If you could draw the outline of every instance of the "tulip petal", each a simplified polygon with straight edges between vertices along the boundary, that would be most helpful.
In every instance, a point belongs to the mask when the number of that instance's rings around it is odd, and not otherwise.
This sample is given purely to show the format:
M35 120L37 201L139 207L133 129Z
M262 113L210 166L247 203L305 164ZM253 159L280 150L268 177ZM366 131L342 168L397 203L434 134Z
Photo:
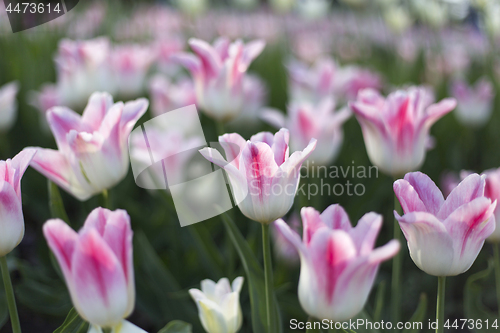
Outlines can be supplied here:
M227 161L233 165L239 170L239 157L242 151L246 144L246 140L237 133L232 133L230 134L225 134L219 137L219 141L223 149L224 149Z
M244 282L244 278L240 276L234 279L231 285L232 291L237 293L239 294L242 288Z
M146 331L131 323L129 321L123 320L120 324L113 328L114 329L110 332L113 333L147 333Z
M239 67L240 72L245 72L248 68L250 64L263 50L266 44L265 41L261 40L255 40L250 42L245 45Z
M430 105L427 109L427 117L425 120L425 125L428 127L432 126L434 123L446 114L452 111L456 107L457 103L456 99L452 98L447 98L442 100L438 103Z
M25 148L12 159L11 166L16 170L12 184L19 198L21 194L20 189L20 182L23 175L35 155L37 150L33 148Z
M19 197L10 183L1 180L0 185L0 256L4 256L13 250L21 241L24 235L24 221L21 202Z
M417 192L418 196L424 205L426 209L422 210L418 203L413 203L413 209L408 211L426 211L436 215L439 211L444 202L444 198L441 192L437 186L427 175L420 172L413 172L405 175L405 179L413 188ZM409 209L412 205L412 204L407 201L406 205L410 205ZM403 188L399 190L403 192L408 189Z
M356 245L358 251L358 255L364 256L372 253L379 232L382 225L382 215L371 212L365 214L358 222L356 226L349 233L353 240ZM376 251L380 249L374 250Z
M269 108L264 108L261 112L260 114L260 118L272 126L279 128L285 127L285 116L282 112L277 109Z
M426 212L427 210L426 206L425 206L414 187L407 181L403 179L398 179L400 180L395 181L393 187L395 194L398 199L400 203L404 213L408 213L416 211Z
M271 147L273 152L275 161L278 166L284 163L288 158L289 156L289 145L288 147L289 139L289 132L287 129L281 128L274 136L273 142Z
M304 243L302 243L300 236L295 231L290 228L288 224L281 219L277 219L274 223L276 227L287 240L303 255L307 253L306 247L305 247Z
M199 57L201 61L206 77L210 78L216 76L220 69L222 65L219 57L216 51L211 45L204 41L199 39L192 38L187 42L193 50Z
M58 151L50 149L36 148L37 152L30 164L33 168L52 181L69 193L71 194L80 200L87 200L92 194L88 188L83 188L80 182L77 180L65 155Z
M224 295L221 300L220 305L222 312L224 316L227 327L228 332L238 332L241 327L243 318L239 301L239 293L235 292L231 292L231 293Z
M82 123L87 125L94 131L98 130L102 121L104 118L108 109L110 109L113 104L113 99L111 95L105 92L94 92L90 97L88 103L83 112L81 119Z
M451 275L455 275L460 274L468 270L475 260L481 249L485 239L491 235L495 229L495 218L493 213L496 206L496 202L492 204L490 199L483 197L479 197L461 206L449 215L444 224L449 233L451 238L455 240L455 255L454 270Z
M200 320L204 329L208 332L212 332L229 333L226 323L224 315L221 311L218 305L214 302L208 299L204 299L197 302Z
M280 167L282 171L289 175L293 173L299 176L300 172L300 167L305 160L306 160L316 147L317 141L316 139L311 139L307 147L302 151L297 151L292 154Z
M200 77L202 74L202 64L199 58L196 56L190 53L181 52L173 55L169 58L173 61L178 63L186 68L191 74L195 79Z
M314 235L319 229L324 228L331 227L324 223L321 216L320 216L319 212L312 207L304 207L300 210L303 226L303 244L308 247Z
M126 102L124 105L120 124L121 132L121 139L127 141L129 135L137 121L142 117L147 110L149 106L149 101L144 98L140 98L135 100Z
M321 214L321 220L331 229L339 229L348 232L352 230L352 226L348 216L343 207L338 204L334 204L326 208Z
M65 151L67 148L66 137L67 133L71 130L84 131L90 131L90 129L85 126L81 123L81 116L77 113L70 109L65 107L54 107L47 111L46 117L59 149Z
M437 217L442 220L444 220L454 211L460 206L469 202L475 199L484 195L485 181L482 177L477 174L471 174L464 179L457 187L453 189L446 199L444 203L441 208L437 214Z
M270 133L272 132L260 132L252 136L249 141L254 142L263 142L270 146L272 146L274 139L274 134Z
M75 246L78 236L76 232L63 221L59 219L51 219L46 222L43 227L43 232L48 244L48 245L54 254L64 275L67 282L72 281L71 276L72 260Z
M72 293L73 304L78 304L83 316L89 321L100 326L107 327L117 325L123 318L128 306L127 301L127 284L120 263L113 252L95 229L91 229L79 235L79 241L74 248L72 273L74 282L74 289Z
M414 262L420 269L429 274L437 276L447 276L452 266L454 258L453 241L442 222L437 219L434 215L424 212L411 212L401 217L395 213L395 216L408 242L408 246L410 251L410 255Z

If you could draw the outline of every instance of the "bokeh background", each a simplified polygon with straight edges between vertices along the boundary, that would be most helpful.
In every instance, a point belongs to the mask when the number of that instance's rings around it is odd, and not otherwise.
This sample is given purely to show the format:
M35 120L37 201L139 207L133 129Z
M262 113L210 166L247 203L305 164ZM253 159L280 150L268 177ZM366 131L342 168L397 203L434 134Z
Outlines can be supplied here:
M114 93L115 101L151 96L150 79L159 73L174 83L178 77L189 77L187 71L168 62L169 46L175 51L188 51L187 38L196 37L211 42L219 36L245 40L264 39L267 44L262 54L252 63L249 72L261 78L265 85L265 98L261 105L285 110L290 100L287 64L295 59L312 65L316 59L330 57L341 67L354 66L369 71L380 79L380 87L384 94L404 85L428 85L433 89L437 100L450 96L451 83L458 77L472 83L485 76L498 93L500 76L500 4L494 0L425 0L418 1L370 0L273 0L269 2L244 0L107 1L81 1L76 8L60 18L30 30L12 34L4 8L0 3L0 85L16 80L20 83L18 115L14 126L0 134L0 159L10 158L26 146L55 147L55 142L44 120L44 112L50 104L66 104L81 113L88 97L52 96L54 100L45 101L40 93L56 84L60 75L55 59L61 39L86 40L104 36L113 48L134 44L148 50L153 56L143 69L146 77L137 90ZM109 192L112 209L123 208L130 214L133 228L137 298L136 309L130 320L150 332L156 332L171 320L178 319L191 323L195 332L202 332L195 307L186 290L198 286L202 279L234 278L245 273L219 217L181 229L167 196L157 191L148 191L137 187L130 171L127 178ZM61 325L72 305L63 280L58 275L41 231L42 224L51 217L47 179L30 168L22 181L26 236L9 259L24 332L52 332ZM491 117L484 126L473 128L459 122L452 111L431 128L436 145L428 153L421 170L439 184L446 173L470 170L477 172L500 167L500 103L496 93ZM496 314L495 285L492 271L486 271L492 252L490 245L486 244L469 272L447 280L446 317L451 318L487 318ZM384 244L392 237L393 205L392 178L381 173L370 179L324 179L331 184L351 182L364 184L367 192L361 196L318 196L311 199L297 197L290 215L297 213L302 206L310 205L321 211L332 203L340 203L355 222L369 210L384 214L385 222L377 244ZM437 280L421 271L414 265L403 246L404 255L402 320L410 320L421 299L429 298L429 303L424 314L424 323L434 318ZM297 300L298 262L286 259L276 249L274 258L276 291L286 332L290 318L307 320ZM370 166L359 124L353 116L344 125L344 143L334 166ZM390 320L390 261L382 265L369 301L362 317ZM73 227L79 228L90 211L101 203L99 196L82 203L61 190L63 202ZM230 213L258 258L262 258L260 226L244 217L236 208ZM226 125L226 131L240 133L246 138L261 130L275 130L261 120L246 123ZM249 298L245 284L241 298L244 316L243 332L251 332ZM202 123L207 141L217 141L215 122L201 113ZM8 316L2 287L0 294L0 332L10 332L10 325L5 325ZM150 109L140 122L144 122L154 116Z

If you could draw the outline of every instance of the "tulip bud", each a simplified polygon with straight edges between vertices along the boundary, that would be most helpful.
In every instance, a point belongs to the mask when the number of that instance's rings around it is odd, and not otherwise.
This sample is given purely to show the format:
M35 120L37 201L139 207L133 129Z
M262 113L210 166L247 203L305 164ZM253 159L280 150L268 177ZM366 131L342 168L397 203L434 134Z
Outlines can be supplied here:
M445 99L436 104L432 104L433 98L432 93L421 87L412 87L406 90L401 90L391 93L386 99L376 91L371 89L361 90L356 101L349 104L355 114L361 126L366 148L371 162L387 174L395 176L416 170L423 164L430 137L429 132L430 128L436 121L454 108L457 102L453 99Z
M474 174L467 176L458 186L454 188L445 200L441 192L432 180L425 174L418 172L405 174L404 179L397 180L394 184L394 191L401 204L404 213L401 217L395 211L395 216L407 240L411 258L419 268L430 275L441 276L452 276L464 273L470 268L480 251L486 238L490 236L495 229L495 216L493 215L497 202L493 202L485 196L485 177Z
M287 129L282 129L274 135L268 132L261 132L253 136L247 142L237 133L223 135L219 137L219 141L225 152L227 162L218 151L212 148L203 148L199 152L208 160L224 169L229 177L235 201L244 215L257 222L268 224L285 215L291 207L299 184L300 176L300 167L316 147L316 140L312 139L303 151L296 151L289 157L289 133Z
M376 239L382 225L382 218L379 214L367 213L359 221L356 226L352 228L349 218L343 208L338 205L331 205L321 214L312 207L304 207L301 211L303 227L303 239L294 231L281 219L276 221L276 226L288 240L294 244L300 254L301 266L298 294L300 303L307 314L321 320L326 319L338 322L347 320L357 315L364 307L378 270L380 263L396 255L400 248L399 241L393 240L380 248L374 249Z
M201 290L192 288L188 291L198 307L199 317L203 327L207 333L235 333L239 331L242 325L243 318L239 298L241 289L244 281L243 277L237 277L230 286L228 278L222 278L217 283L208 279L201 281Z
M123 210L110 211L102 208L96 208L88 216L82 229L77 233L63 221L59 219L51 219L44 224L43 231L49 246L56 258L63 273L74 306L80 316L91 324L91 332L102 332L102 328L112 328L112 333L140 333L145 331L124 320L133 312L135 301L135 292L132 250L132 234L129 215Z
M0 234L0 257L8 254L20 243L24 235L24 221L22 209L21 191L20 182L25 171L36 152L36 149L24 149L11 160L0 161L0 177L3 181L0 185L0 223L2 232Z
M148 104L147 99L140 99L123 104L122 102L114 103L112 97L106 93L94 93L90 98L82 116L65 107L54 107L47 112L47 120L55 138L58 150L38 148L38 153L31 163L34 168L62 188L80 200L86 200L91 196L115 185L126 176L129 166L127 143L128 137L135 123L146 111Z

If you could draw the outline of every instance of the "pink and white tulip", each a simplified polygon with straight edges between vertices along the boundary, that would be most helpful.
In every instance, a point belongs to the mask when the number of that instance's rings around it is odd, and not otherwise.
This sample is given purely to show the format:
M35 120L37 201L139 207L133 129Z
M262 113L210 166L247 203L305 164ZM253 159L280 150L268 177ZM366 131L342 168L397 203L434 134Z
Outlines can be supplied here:
M331 205L321 214L312 207L304 207L301 211L303 226L303 239L281 219L276 221L276 226L288 240L294 244L300 254L301 266L298 293L300 304L307 314L321 320L326 319L338 322L347 320L357 315L364 307L378 270L380 263L396 255L400 247L398 240L392 240L381 248L374 249L376 239L382 225L382 216L373 212L365 214L358 222L356 227L352 227L348 216L340 205Z
M31 166L79 200L86 200L95 194L112 187L122 180L127 174L129 162L127 144L128 137L137 120L145 113L149 102L145 99L139 99L134 101L113 103L113 97L106 93L94 93L90 98L82 116L65 107L54 107L47 112L47 120L55 138L58 150L38 148L38 153L31 163Z
M287 264L292 265L298 264L300 259L297 250L292 242L289 241L284 235L279 228L276 227L276 224L272 224L272 237L274 248L274 253L277 258ZM286 222L293 231L298 232L301 228L301 224L300 219L298 214L293 213L290 217Z
M16 119L17 113L17 106L18 108L16 97L19 90L19 84L16 82L11 82L1 87L0 88L0 131L6 131L10 129L14 123Z
M476 82L473 86L469 86L464 80L455 80L450 88L452 96L456 98L457 102L457 107L454 113L459 121L466 126L479 127L485 125L491 117L493 100L495 96L493 84L489 80L483 77Z
M485 196L486 177L472 174L465 178L449 195L445 200L441 192L432 180L425 174L418 172L405 174L404 179L397 180L394 184L394 191L401 204L404 213L401 217L395 211L395 216L407 240L411 258L419 268L430 275L441 276L454 276L466 272L474 262L482 247L486 238L490 236L495 229L495 220L494 211L497 204Z
M342 124L351 116L350 110L346 108L340 111L335 112L335 104L332 98L328 98L316 105L306 102L293 102L288 108L288 113L286 118L280 111L269 109L265 110L262 114L262 118L271 124L279 128L284 127L289 129L291 134L291 146L292 150L302 150L307 146L311 139L315 138L318 142L316 148L310 155L311 160L320 165L327 165L333 161L340 151L343 140Z
M180 53L172 57L190 71L195 83L195 87L198 106L211 117L221 121L227 121L236 117L243 109L245 101L244 86L245 74L250 64L263 50L266 43L258 39L245 45L240 39L231 44L227 38L219 38L214 42L213 46L202 40L190 38L189 43L196 55L185 53Z
M177 82L170 82L165 76L157 75L150 80L149 86L149 90L151 98L151 109L153 114L157 116L170 111L193 104L195 104L196 100L194 85L191 79L183 77L177 80Z
M337 66L334 60L330 58L320 58L310 67L305 63L297 61L292 61L288 66L288 70L290 78L289 87L289 94L293 102L294 101L305 101L313 103L318 103L326 98L331 98L335 93L336 84L335 79L336 78Z
M146 80L146 76L150 67L155 59L155 54L152 48L148 46L135 44L123 44L115 47L110 54L110 65L113 69L114 81L117 87L117 91L121 96L134 97L140 96L145 87Z
M135 305L135 294L132 241L133 235L130 224L130 218L126 211L122 210L111 211L103 208L96 208L88 216L82 229L77 233L63 221L59 219L53 219L46 222L43 227L43 233L62 270L73 304L80 316L91 324L90 332L95 333L102 332L102 328L111 328L113 333L140 333L145 331L124 320L132 313Z
M361 126L368 155L372 163L381 169L384 173L395 176L401 175L407 172L417 170L424 162L426 151L430 138L429 132L432 125L440 118L455 108L457 102L451 97L433 105L433 93L422 87L411 87L405 90L398 90L390 94L385 98L376 91L371 89L362 90L358 95L357 100L349 104L356 116Z
M497 169L492 169L484 171L482 174L486 176L485 181L485 196L493 201L500 201L500 168ZM500 242L500 227L497 226L494 231L486 240L491 242L496 243ZM494 215L496 223L500 223L500 205L497 205L494 212Z
M22 208L22 203L20 182L25 171L36 152L36 149L25 149L15 156L12 160L0 161L0 179L2 179L0 186L0 227L2 231L0 234L0 257L4 256L11 252L21 241L24 235L24 220Z
M224 169L228 174L235 201L244 215L257 222L268 224L285 215L291 207L300 181L300 168L302 164L310 155L316 146L316 140L312 139L307 147L302 151L296 151L289 157L289 133L287 129L282 129L274 135L268 132L261 132L253 136L246 142L238 133L226 134L219 137L219 142L224 149L227 160L216 150L212 148L204 148L199 152L208 160Z
M383 84L382 79L379 74L369 69L356 66L347 66L339 69L337 73L335 90L338 97L347 101L351 101L355 100L361 90L366 89L371 89L380 90Z
M208 279L201 281L201 290L193 288L188 291L196 304L199 312L199 317L203 327L207 333L235 333L239 331L242 325L243 317L239 299L242 286L244 281L243 277L238 277L230 284L227 278L220 279L217 283Z

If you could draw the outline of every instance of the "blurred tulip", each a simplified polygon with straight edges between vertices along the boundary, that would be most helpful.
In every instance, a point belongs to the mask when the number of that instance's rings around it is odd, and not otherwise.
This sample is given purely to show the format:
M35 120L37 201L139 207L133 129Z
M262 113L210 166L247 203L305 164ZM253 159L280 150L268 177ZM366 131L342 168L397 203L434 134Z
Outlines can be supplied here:
M115 47L110 54L110 64L113 70L114 80L117 88L117 92L122 96L129 97L139 97L145 88L146 75L156 56L152 48L143 45L133 44L123 44Z
M80 316L91 324L90 332L102 332L102 328L111 328L113 333L139 333L146 332L123 319L132 314L135 304L135 294L132 241L133 234L130 224L130 218L126 211L122 210L111 211L103 208L96 208L88 216L82 229L77 233L63 221L59 219L48 220L43 227L43 233L62 270L73 304Z
M292 265L298 264L300 258L296 248L293 243L288 240L284 235L279 228L276 227L276 222L270 226L272 226L272 236L274 248L274 252L279 261L283 261L287 264ZM301 227L300 219L297 213L293 213L286 223L287 223L292 230L298 233Z
M199 152L208 160L224 169L228 174L235 200L243 214L253 220L264 224L268 224L285 215L291 207L300 181L300 167L316 147L316 140L312 139L307 147L302 151L296 151L289 157L289 133L287 129L282 129L274 135L268 132L261 132L253 136L246 142L238 133L226 134L219 137L219 142L224 149L227 162L218 151L212 148L204 148Z
M264 81L255 75L247 74L243 80L243 86L244 104L241 113L229 123L229 126L244 127L244 128L255 127L260 123L259 112L266 102L267 90Z
M174 35L167 38L162 34L161 38L160 38L155 42L154 46L157 54L156 58L159 70L164 73L170 76L174 76L179 72L180 66L172 60L171 56L183 50L185 42L182 38Z
M371 88L379 91L382 87L382 79L380 75L368 69L352 65L339 68L335 83L335 95L346 101L354 101L361 90Z
M457 99L457 107L454 113L459 121L465 126L479 127L485 125L491 117L493 100L495 95L493 84L486 78L484 77L475 82L474 86L469 86L464 80L458 79L454 81L451 87L451 95Z
M245 100L243 86L246 72L250 64L263 50L265 42L258 40L250 42L245 45L241 40L231 43L226 38L219 38L212 46L203 40L195 39L190 39L189 44L196 54L179 53L173 57L189 70L194 80L198 106L210 116L220 121L228 121L240 114L244 106Z
M470 268L480 251L486 238L492 234L495 228L495 217L493 213L497 204L485 196L485 176L472 174L465 178L449 195L445 200L441 192L432 180L425 174L418 172L405 174L404 179L397 180L394 184L394 191L401 204L404 213L401 217L395 211L395 216L407 240L411 258L419 268L430 275L441 276L454 276L465 272Z
M411 87L405 90L399 90L390 94L386 99L376 91L371 89L361 90L356 101L349 104L355 114L361 126L368 155L372 163L381 169L384 173L395 176L401 175L407 172L417 170L425 160L426 146L429 141L429 129L436 121L454 108L457 102L453 99L445 99L434 105L432 93L423 87Z
M157 75L150 79L149 88L151 99L151 109L154 115L157 116L162 114L188 105L195 104L196 100L194 85L191 79L183 77L177 80L177 82L170 82L165 76Z
M298 293L300 304L307 314L321 320L325 319L341 322L356 316L364 307L378 270L380 263L396 255L400 247L399 241L393 240L380 248L374 249L375 242L382 224L382 216L373 212L365 214L353 229L347 214L340 205L331 205L321 214L312 207L304 207L301 211L303 226L303 239L294 231L281 219L276 221L276 226L288 240L294 244L300 254L301 266Z
M445 172L441 175L440 182L440 186L442 190L442 192L445 198L451 193L453 189L457 187L461 180L459 176L454 172L449 171L451 172Z
M308 67L304 62L293 61L287 66L290 78L289 86L290 88L289 95L292 101L307 101L313 103L318 103L326 98L332 97L335 92L335 76L337 67L333 59L329 58L321 58L314 62L314 66Z
M113 97L106 93L93 93L82 116L65 107L54 107L47 112L47 120L55 138L58 150L38 148L38 153L31 163L31 166L79 200L86 200L93 195L113 187L126 176L129 163L127 149L127 143L128 137L135 123L146 111L149 102L144 98L125 103L119 102L113 104Z
M203 327L207 333L235 333L239 331L242 325L243 319L239 298L241 289L244 282L244 277L237 277L230 286L228 278L221 278L217 283L208 279L201 281L201 290L193 288L188 291L195 302L198 308L199 317Z
M0 161L0 176L3 180L1 184L0 193L0 224L2 232L0 234L0 258L11 252L21 241L24 235L24 220L22 208L22 203L20 182L25 171L36 152L36 149L25 149L15 156L12 160Z
M340 151L343 140L343 134L342 125L351 115L350 109L345 108L340 111L335 112L335 104L332 98L327 98L316 106L306 102L300 102L292 103L288 108L288 113L286 118L280 111L269 109L265 110L262 114L262 118L278 128L284 127L289 129L291 134L291 141L290 145L293 151L305 149L312 138L317 139L317 144L316 149L310 154L310 160L320 165L328 165L334 160Z
M46 84L41 87L40 92L31 92L31 95L29 97L29 103L36 108L43 114L45 119L45 113L51 108L55 106L62 105L63 103L62 99L59 93L57 86L54 84Z
M109 64L110 42L108 38L101 37L95 39L79 41L74 41L67 39L61 40L55 60L57 69L57 89L58 95L63 105L71 107L81 107L94 91L104 90L114 93L114 85Z
M16 96L19 90L19 84L16 82L11 82L1 87L0 88L0 131L6 131L10 129L14 123L17 115L17 103Z

